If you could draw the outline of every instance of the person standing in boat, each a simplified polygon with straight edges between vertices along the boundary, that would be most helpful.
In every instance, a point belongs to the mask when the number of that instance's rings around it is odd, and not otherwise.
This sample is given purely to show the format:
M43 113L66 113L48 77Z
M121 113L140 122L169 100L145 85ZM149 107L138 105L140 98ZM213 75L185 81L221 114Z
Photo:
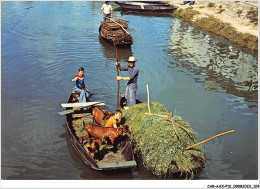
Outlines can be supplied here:
M105 17L113 17L113 14L112 7L113 6L109 5L109 1L105 1L105 5L104 3L102 7L100 10L100 16L103 10L104 11L103 16L104 14L104 21L108 20L109 19Z
M116 66L118 66L121 72L122 71L128 71L128 73L129 77L125 77L117 76L117 80L127 80L128 82L126 87L125 96L125 97L127 101L128 107L131 107L136 104L136 92L138 87L137 82L138 77L139 73L139 71L135 64L136 61L134 56L130 56L128 60L128 67L124 68L117 62L116 61Z
M81 95L78 98L79 102L86 102L86 100L89 96L88 90L85 86L84 79L84 68L80 67L78 70L78 74L76 75L75 76L72 80L72 82L75 82L75 87L73 89L75 93L79 93Z

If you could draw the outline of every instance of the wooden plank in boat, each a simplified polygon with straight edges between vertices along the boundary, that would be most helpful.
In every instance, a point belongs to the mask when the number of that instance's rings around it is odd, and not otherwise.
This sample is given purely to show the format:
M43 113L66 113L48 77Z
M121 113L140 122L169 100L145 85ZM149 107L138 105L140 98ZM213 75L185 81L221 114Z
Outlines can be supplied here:
M72 113L76 110L80 109L82 107L78 107L80 108L66 110L65 111L57 112L61 115L64 115Z
M80 114L72 114L73 119L74 118L83 117L90 117L93 115L90 113L84 113Z
M98 163L99 168L103 169L110 168L114 168L119 167L117 168L124 167L136 166L137 165L135 160L133 160L131 161L118 162L112 163Z
M60 105L64 108L69 107L85 107L95 105L105 105L105 103L101 101L97 102L90 102L76 103L63 103Z

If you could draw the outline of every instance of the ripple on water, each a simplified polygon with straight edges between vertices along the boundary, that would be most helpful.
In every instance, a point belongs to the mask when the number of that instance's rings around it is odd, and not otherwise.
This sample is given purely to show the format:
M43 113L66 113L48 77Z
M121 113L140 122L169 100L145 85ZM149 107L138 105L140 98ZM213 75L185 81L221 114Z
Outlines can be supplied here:
M117 80L116 82L115 49L112 45L99 38L98 29L102 19L98 14L103 3L91 1L77 2L16 2L2 2L2 48L1 73L2 99L1 103L2 121L2 163L4 179L154 179L158 179L145 171L133 169L133 173L109 175L100 174L84 164L70 145L63 126L65 122L63 117L56 113L63 110L59 104L66 101L71 90L74 85L71 81L80 66L85 68L87 87L95 94L91 97L95 100L105 100L107 110L113 111L116 107ZM257 125L258 89L257 56L247 53L225 40L209 33L198 29L174 17L164 16L128 13L122 14L122 18L129 21L129 31L133 37L135 43L129 48L118 48L118 58L121 65L126 66L128 57L132 55L136 57L139 70L139 88L137 94L138 99L146 101L146 95L145 82L150 82L151 101L159 101L172 111L184 116L198 134L199 139L207 138L235 126L237 130L242 130L247 137L246 142L241 140L240 131L236 134L219 138L204 145L208 150L205 154L211 165L207 164L205 170L209 175L204 177L204 171L200 179L240 179L246 176L251 180L258 176L254 168L257 164L256 158L257 144ZM240 163L247 158L250 153L253 161L246 161L250 168ZM124 91L127 81L120 81L120 91ZM122 77L128 74L120 71ZM116 11L115 16L119 16L120 12Z

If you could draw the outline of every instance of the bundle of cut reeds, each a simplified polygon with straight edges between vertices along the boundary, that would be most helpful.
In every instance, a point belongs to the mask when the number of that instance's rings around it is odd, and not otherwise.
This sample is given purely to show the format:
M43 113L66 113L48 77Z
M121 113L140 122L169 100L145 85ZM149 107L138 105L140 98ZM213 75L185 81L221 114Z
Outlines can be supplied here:
M179 116L175 116L168 117L170 114L163 105L153 102L150 105L151 116L147 115L148 111L147 104L138 104L127 110L123 110L123 115L126 119L131 133L131 140L134 146L134 150L141 164L149 171L163 178L171 178L177 176L183 176L188 179L193 179L204 166L205 159L199 145L189 151L185 148L195 143L196 143L195 134L188 123Z
M121 26L125 29L129 28L128 27L128 25L126 21L119 19L113 21L111 20L103 21L101 24L101 26L107 30L111 31L109 30L113 29L111 30L116 30L121 28Z

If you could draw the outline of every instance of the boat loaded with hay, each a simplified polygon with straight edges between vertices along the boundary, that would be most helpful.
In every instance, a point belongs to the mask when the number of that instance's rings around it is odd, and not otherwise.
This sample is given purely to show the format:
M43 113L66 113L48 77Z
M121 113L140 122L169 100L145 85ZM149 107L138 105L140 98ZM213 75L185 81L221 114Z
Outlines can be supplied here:
M94 109L105 114L109 114L110 113L100 106L105 104L102 102L95 102L90 98L88 98L88 102L84 103L73 103L73 99L76 99L77 94L72 92L67 102L69 102L61 105L68 110L58 113L66 116L66 123L67 133L70 141L73 147L79 155L84 162L89 165L96 170L110 170L119 169L132 168L136 166L136 162L134 156L130 140L127 134L116 132L117 136L112 146L108 138L96 138L92 136L85 138L82 136L87 136L87 126L91 126L104 130L115 129L113 128L106 128L102 126L95 125L93 126L93 111ZM97 149L98 153L95 153Z
M100 26L99 29L100 36L106 41L112 44L113 44L113 39L114 39L116 46L129 46L133 44L133 40L131 35L130 34L126 29L128 28L128 26L127 22L121 19L115 19L117 20L108 19L110 20L102 21Z

